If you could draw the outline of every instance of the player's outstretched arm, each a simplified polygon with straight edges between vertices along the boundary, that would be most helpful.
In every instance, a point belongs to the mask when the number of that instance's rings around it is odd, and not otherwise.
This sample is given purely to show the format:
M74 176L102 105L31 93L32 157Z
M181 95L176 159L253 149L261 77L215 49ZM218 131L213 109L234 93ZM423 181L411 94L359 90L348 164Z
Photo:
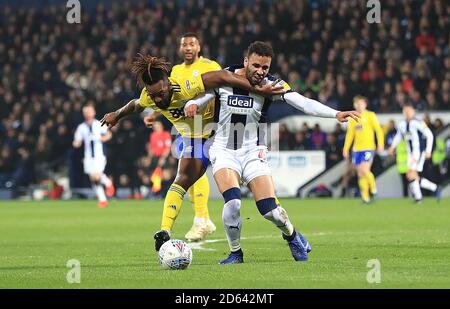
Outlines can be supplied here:
M222 70L218 71L213 71L205 73L201 75L205 89L213 89L222 86L226 85L234 87L239 88L259 94L263 96L268 97L285 93L284 87L279 85L272 84L268 84L256 87L250 84L250 83L246 77L238 75L227 70Z
M76 148L80 148L83 142L82 140L82 136L80 128L80 126L78 126L76 130L74 135L74 139L72 143L73 147Z
M101 136L101 142L105 143L105 142L109 141L112 137L112 134L109 130L107 133Z
M434 137L432 132L427 125L426 125L424 121L422 124L418 126L418 130L425 136L426 140L426 146L425 151L426 159L430 159L432 155L432 149L433 145Z
M287 92L283 97L286 102L295 108L300 110L310 115L327 118L335 118L341 122L347 122L350 117L358 121L360 114L355 111L343 111L343 112L335 110L315 100L307 98L296 92Z
M394 151L395 149L402 139L402 134L401 134L399 129L397 127L397 131L395 136L394 137L390 147L389 146L388 153L390 155L394 155Z
M349 157L350 152L350 148L353 143L354 138L355 134L355 122L349 122L346 133L345 140L343 148L343 157L346 159L350 158Z
M190 100L186 103L184 108L185 116L189 118L193 118L199 111L202 111L215 96L215 94L213 91L209 91L204 94L198 96L194 99Z
M141 113L144 109L144 107L140 105L139 100L140 99L134 99L121 108L113 112L105 114L103 118L100 120L102 125L102 126L106 124L108 127L110 129L116 125L119 121L121 119L126 116Z
M82 141L78 140L73 140L73 143L72 144L74 148L78 148L81 147L82 143Z

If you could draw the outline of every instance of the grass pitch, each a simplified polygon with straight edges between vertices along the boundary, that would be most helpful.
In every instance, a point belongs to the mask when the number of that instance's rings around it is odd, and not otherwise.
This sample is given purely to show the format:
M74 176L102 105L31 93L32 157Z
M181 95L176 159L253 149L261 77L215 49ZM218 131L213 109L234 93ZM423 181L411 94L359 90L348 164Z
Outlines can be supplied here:
M245 263L238 265L217 265L218 261L226 257L228 249L221 221L222 201L210 201L210 215L218 230L205 241L194 245L192 265L185 271L169 271L159 266L152 236L159 227L162 201L112 201L107 209L97 209L95 201L21 202L0 202L0 288L375 288L450 288L450 199L443 199L440 204L429 198L420 206L408 200L379 200L366 207L357 200L290 199L281 201L295 226L305 235L312 245L310 259L307 263L294 262L289 250L278 229L260 216L252 200L244 200L241 212L243 219L242 245L245 255ZM173 238L182 239L192 223L193 209L186 201L184 207L175 225ZM81 284L69 284L65 278L70 269L65 265L72 258L81 262ZM370 259L378 259L381 264L381 283L371 284L365 279L370 268L366 265Z

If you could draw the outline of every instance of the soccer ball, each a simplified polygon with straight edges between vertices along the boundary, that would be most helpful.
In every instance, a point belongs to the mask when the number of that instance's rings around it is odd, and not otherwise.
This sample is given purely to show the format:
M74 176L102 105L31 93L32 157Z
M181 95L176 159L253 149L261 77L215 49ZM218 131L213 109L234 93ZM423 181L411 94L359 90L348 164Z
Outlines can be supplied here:
M162 245L159 250L159 257L160 263L164 268L173 269L171 270L185 269L191 264L192 260L192 251L188 244L181 240L175 239L171 239Z

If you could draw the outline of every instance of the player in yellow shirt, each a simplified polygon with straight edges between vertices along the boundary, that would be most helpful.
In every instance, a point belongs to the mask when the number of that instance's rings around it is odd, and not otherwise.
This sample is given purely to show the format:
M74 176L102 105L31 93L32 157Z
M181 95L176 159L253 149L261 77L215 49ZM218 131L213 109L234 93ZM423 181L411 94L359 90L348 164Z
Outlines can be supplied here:
M187 33L181 36L179 51L183 58L184 62L173 67L170 76L176 79L195 77L207 72L221 70L221 66L216 62L203 57L199 55L201 48L199 37L194 33ZM194 208L194 222L190 230L186 233L185 238L189 241L198 241L203 239L208 234L215 233L216 227L209 217L208 205L209 193L210 190L208 177L205 173L193 186L188 189L189 198ZM213 119L214 115L214 99L208 105L203 116L205 119ZM151 127L154 120L160 115L157 111L145 117L144 121L147 126ZM177 148L181 151L182 145L180 135L178 135L176 142L181 147Z
M213 89L223 85L227 85L257 92L264 96L268 96L285 93L283 87L274 86L276 83L253 87L247 79L225 70L213 71L196 76L177 78L169 77L170 64L162 58L139 54L131 65L131 71L136 76L138 83L143 89L139 99L134 99L121 108L104 116L101 122L111 128L117 124L120 119L128 115L141 113L147 106L161 113L174 125L183 138L183 148L175 180L169 189L165 198L161 228L154 236L155 242L155 249L158 251L162 244L170 239L170 234L175 220L181 209L183 198L187 190L204 174L209 163L207 141L211 133L202 129L214 119L201 117L201 125L198 124L198 117L193 119L184 117L184 106L186 102L209 89Z
M384 135L375 113L367 110L367 98L360 96L356 96L353 101L354 107L361 115L358 122L352 119L349 120L343 151L344 158L348 159L350 148L353 142L352 152L353 151L352 163L356 166L358 177L358 182L362 199L364 203L370 202L370 194L375 195L377 192L375 178L371 170L375 148L379 154L384 150ZM377 139L377 147L375 141L375 134Z

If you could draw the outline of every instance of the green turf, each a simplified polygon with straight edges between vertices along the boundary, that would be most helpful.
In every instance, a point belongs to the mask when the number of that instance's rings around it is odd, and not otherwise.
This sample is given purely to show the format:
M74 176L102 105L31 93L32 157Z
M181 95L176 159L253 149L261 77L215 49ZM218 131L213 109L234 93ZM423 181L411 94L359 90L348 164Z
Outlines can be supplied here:
M204 250L193 250L193 264L185 271L168 271L159 266L151 235L159 228L162 201L112 201L107 209L97 209L94 201L40 202L0 202L0 288L332 288L387 288L396 287L450 288L450 200L446 199L439 204L430 198L418 207L409 200L380 200L369 206L362 205L358 200L296 200L281 200L293 222L308 239L314 248L307 263L294 262L288 248L277 229L260 216L252 200L244 200L241 213L244 219L242 244L245 254L245 264L218 266L217 261L226 257L228 249L221 222L221 201L210 201L211 216L219 230L207 240L218 240L201 244ZM191 225L193 212L190 204L186 203L176 223L173 238L181 238ZM81 264L81 284L68 284L66 280L67 269L66 262L70 259L78 259ZM369 284L366 280L368 259L378 259L381 263L381 284Z

